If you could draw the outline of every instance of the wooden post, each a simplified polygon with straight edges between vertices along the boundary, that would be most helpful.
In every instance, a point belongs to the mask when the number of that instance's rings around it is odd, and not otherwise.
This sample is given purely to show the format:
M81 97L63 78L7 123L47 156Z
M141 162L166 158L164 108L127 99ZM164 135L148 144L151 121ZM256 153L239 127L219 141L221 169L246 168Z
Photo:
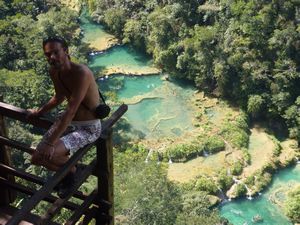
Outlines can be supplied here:
M97 199L99 206L99 211L96 217L96 225L114 225L114 208L113 177L113 158L112 135L112 130L111 128L108 132L107 138L100 138L97 143L97 164L96 168L98 177L98 194ZM102 199L111 203L111 207L109 207L100 202Z
M9 205L11 203L15 200L16 196L16 192L9 189L9 188L2 186L0 186L0 205L3 206ZM11 155L9 149L5 146L0 144L0 162L6 165L11 166ZM0 135L3 136L7 136L7 133L4 119L2 115L0 113ZM2 177L11 181L12 182L14 182L14 176L8 175L3 171L0 170L0 177ZM3 101L3 99L1 95L0 97L0 101Z

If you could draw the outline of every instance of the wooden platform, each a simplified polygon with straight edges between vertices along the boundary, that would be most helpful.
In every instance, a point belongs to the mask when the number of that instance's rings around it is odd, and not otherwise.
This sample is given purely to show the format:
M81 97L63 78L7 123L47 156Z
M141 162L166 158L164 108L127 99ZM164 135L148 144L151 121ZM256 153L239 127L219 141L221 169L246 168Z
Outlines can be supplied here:
M95 142L87 145L80 149L49 179L45 180L41 177L28 173L24 170L16 168L12 165L10 156L12 148L25 152L32 154L35 150L29 146L16 140L10 139L7 135L4 117L24 122L38 127L47 129L51 126L52 122L44 118L35 118L35 120L27 120L28 111L2 102L0 97L0 206L0 225L28 225L32 224L37 225L43 224L52 225L58 225L53 218L60 213L62 208L68 208L74 213L67 218L65 224L74 225L79 221L83 225L89 225L91 220L95 219L97 225L114 225L113 184L113 166L112 127L122 116L127 111L128 106L123 104L106 119L102 123L102 134ZM96 146L97 153L90 163L86 164L81 171L76 180L65 197L61 198L51 195L55 187L67 174L70 169L78 164L92 146ZM89 195L85 195L77 189L92 175L97 177L97 185ZM38 205L40 201L46 201L51 203L42 216L31 213ZM18 209L12 206L16 195L21 192L29 197L22 203L22 207ZM29 186L25 186L13 178L15 176L41 186L37 191ZM84 202L77 204L68 200L73 197L81 199Z

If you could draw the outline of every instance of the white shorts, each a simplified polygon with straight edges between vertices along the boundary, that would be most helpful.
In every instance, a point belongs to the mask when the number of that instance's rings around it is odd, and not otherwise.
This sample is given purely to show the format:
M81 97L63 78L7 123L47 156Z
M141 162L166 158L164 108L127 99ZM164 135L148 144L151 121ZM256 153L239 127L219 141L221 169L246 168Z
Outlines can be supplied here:
M66 130L63 135L60 139L64 143L65 147L69 151L71 155L73 154L79 149L89 144L94 142L100 137L101 133L101 123L99 119L95 119L97 120L79 121L72 121L71 123ZM47 140L47 137L53 132L54 126L53 124L43 138Z

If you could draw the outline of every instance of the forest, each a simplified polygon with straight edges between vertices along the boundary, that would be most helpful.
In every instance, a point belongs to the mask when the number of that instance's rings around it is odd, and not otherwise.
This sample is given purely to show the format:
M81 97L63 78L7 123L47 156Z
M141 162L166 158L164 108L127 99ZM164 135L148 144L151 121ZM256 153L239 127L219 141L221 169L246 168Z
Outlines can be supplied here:
M195 86L209 95L228 100L231 104L242 108L252 121L267 121L266 125L277 135L296 139L300 142L300 67L300 2L296 0L268 0L264 1L254 0L167 0L82 0L82 5L86 4L93 20L105 25L106 29L124 42L153 57L155 65L172 76L193 81ZM32 1L0 0L0 92L5 102L25 109L38 107L47 101L54 91L48 73L48 66L42 51L42 41L45 37L58 35L66 38L70 45L70 54L73 61L87 64L89 47L80 41L82 37L78 19L79 13L61 5L59 1L38 0ZM200 181L196 190L192 185L178 186L167 179L166 165L151 163L145 168L143 160L147 154L147 150L137 144L128 144L115 147L115 205L116 224L129 225L157 224L162 225L175 224L179 225L202 224L230 224L227 220L220 217L218 209L212 206L211 200L212 184L207 180ZM41 131L20 123L9 121L9 137L31 145L36 145L41 138ZM14 164L35 174L47 175L46 170L30 165L28 154L18 155L13 152ZM296 222L300 220L299 201L295 200L286 205L287 214L292 221ZM299 200L299 188L288 197ZM124 122L119 125L119 129L125 129L129 125ZM222 181L226 187L229 182L224 174ZM53 117L61 108L47 116ZM41 213L44 207L40 207L35 213ZM57 221L64 222L64 216L62 215ZM87 191L93 181L84 187ZM17 202L22 205L22 195Z
M293 0L286 1L282 0L265 1L255 0L246 1L236 0L225 1L221 0L193 0L189 1L181 0L170 0L130 1L116 0L112 1L100 0L88 0L89 10L95 20L105 24L108 30L113 33L125 43L129 43L152 56L156 65L174 76L192 80L198 88L210 94L225 98L242 108L250 115L253 120L267 120L270 127L275 131L280 131L283 135L287 135L300 141L300 123L299 112L300 100L299 96L300 92L299 86L300 82L299 66L300 60L300 41L299 37L300 21L299 1Z

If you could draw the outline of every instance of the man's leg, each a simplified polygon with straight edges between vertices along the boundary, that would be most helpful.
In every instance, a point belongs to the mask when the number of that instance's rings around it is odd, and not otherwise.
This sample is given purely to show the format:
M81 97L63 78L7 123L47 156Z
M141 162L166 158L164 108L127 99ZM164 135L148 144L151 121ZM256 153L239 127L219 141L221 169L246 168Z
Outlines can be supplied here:
M37 151L32 155L32 163L36 165L41 165L52 171L57 171L68 161L69 157L69 152L65 147L63 141L59 140L57 144L54 147L54 151L52 156L51 159L45 160L47 159L42 158L41 154ZM71 170L60 182L56 187L56 189L57 193L60 198L65 198L70 192L70 191L75 183L75 177L76 167L74 166Z
M41 156L40 152L36 151L32 154L31 162L36 165L41 165L45 167L50 170L54 171L58 171L60 168L62 166L68 161L69 157L69 152L65 147L64 143L60 140L59 140L57 144L54 147L54 152L51 158L52 159L45 159ZM72 172L75 172L75 168L72 168Z

